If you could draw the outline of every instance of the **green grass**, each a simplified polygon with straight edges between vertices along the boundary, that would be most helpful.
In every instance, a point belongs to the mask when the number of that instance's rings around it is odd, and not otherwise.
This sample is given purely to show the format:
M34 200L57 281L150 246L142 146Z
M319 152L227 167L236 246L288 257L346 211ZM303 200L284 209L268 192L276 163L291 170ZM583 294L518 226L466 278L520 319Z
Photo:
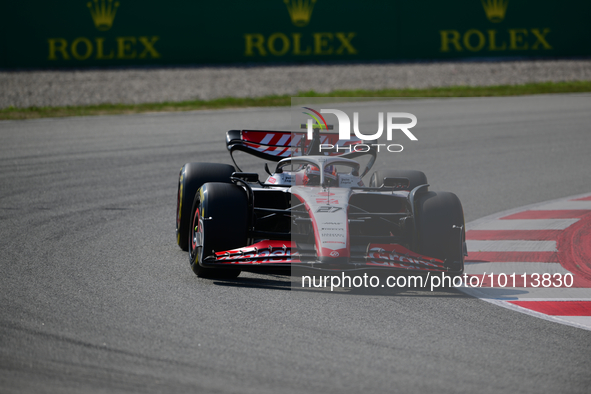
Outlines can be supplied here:
M295 96L286 95L280 96L268 96L256 98L223 98L212 100L195 100L179 102L171 102L136 104L106 104L82 106L11 108L0 109L0 120L32 119L36 118L78 116L125 114L152 112L167 112L212 109L258 107L289 106L291 102L291 97L387 97L410 98L445 97L478 97L527 95L561 93L591 92L591 81L575 81L577 82L541 83L536 83L520 85L508 85L477 87L459 86L422 89L389 89L373 91L367 90L337 90L330 93L318 93L313 91L301 92Z

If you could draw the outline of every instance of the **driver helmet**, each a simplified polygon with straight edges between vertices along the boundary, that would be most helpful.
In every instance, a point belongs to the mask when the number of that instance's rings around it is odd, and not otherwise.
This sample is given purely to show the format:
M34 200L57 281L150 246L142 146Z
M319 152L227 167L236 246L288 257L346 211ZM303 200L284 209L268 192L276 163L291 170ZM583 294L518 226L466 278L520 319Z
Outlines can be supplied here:
M316 166L310 164L306 166L304 173L303 182L304 186L320 186L320 169ZM335 166L326 166L324 170L324 174L325 180L328 186L338 186L338 180Z

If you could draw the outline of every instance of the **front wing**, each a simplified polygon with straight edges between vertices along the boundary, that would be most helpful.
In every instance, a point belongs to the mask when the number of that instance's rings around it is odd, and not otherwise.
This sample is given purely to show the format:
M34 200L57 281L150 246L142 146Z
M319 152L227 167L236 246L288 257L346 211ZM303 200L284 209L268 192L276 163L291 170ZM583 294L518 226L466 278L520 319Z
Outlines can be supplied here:
M298 252L295 242L268 240L245 247L231 250L218 252L205 258L202 263L203 267L220 268L239 268L240 270L258 272L276 268L290 269L295 267L313 270L332 271L348 271L373 269L386 270L392 270L400 272L444 272L449 273L453 272L452 267L444 261L419 254L397 244L370 244L363 255L353 256L346 262L335 259L334 263L317 261L313 256Z

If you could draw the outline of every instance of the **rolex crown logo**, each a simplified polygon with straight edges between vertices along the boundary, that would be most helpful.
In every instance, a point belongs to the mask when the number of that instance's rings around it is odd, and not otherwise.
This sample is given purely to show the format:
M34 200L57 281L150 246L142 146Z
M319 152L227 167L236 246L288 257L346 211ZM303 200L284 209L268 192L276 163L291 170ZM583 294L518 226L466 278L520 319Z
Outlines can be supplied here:
M292 22L295 26L301 27L305 26L309 23L314 5L317 0L283 0L286 5L291 18Z
M109 30L112 26L119 3L118 1L114 2L111 0L94 0L94 2L88 2L87 6L90 10L92 18L97 29L103 31Z
M504 19L508 3L508 0L481 0L487 17L490 21L496 23L500 22Z

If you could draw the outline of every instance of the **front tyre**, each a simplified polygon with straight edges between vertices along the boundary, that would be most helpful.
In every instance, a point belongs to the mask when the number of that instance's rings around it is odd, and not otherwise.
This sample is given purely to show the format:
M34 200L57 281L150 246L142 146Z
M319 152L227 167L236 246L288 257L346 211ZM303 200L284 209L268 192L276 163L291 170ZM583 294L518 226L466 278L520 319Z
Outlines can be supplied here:
M243 188L233 184L217 183L207 183L200 188L195 197L192 209L192 222L190 230L189 247L190 251L189 255L191 267L197 276L207 278L236 278L240 273L239 269L225 268L209 268L202 265L204 259L214 253L238 248L246 246L248 226L248 202L246 193Z
M187 251L189 244L188 242L191 219L191 208L197 191L201 186L207 182L218 182L231 183L230 177L235 170L233 166L225 164L211 163L187 163L180 170L177 192L176 227L176 235L177 243L182 250Z
M461 203L455 194L447 192L428 192L417 197L415 206L418 240L418 252L424 255L442 260L451 265L454 275L462 274L464 269L464 261L463 244L465 240L464 217Z

